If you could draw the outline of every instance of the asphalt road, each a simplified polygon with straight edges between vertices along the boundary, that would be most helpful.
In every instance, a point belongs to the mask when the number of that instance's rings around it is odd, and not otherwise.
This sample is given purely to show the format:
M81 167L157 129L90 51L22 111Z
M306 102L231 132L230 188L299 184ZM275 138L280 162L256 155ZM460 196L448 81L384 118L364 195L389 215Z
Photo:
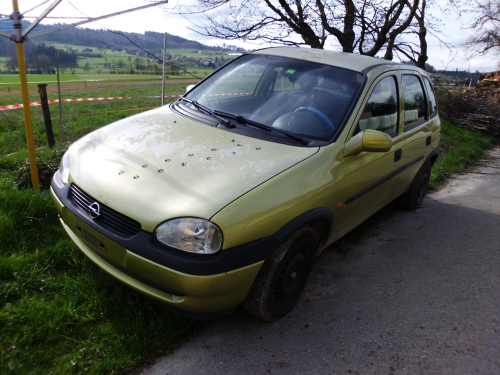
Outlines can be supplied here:
M236 374L500 374L500 147L488 153L488 158L459 176L455 176L444 188L425 197L423 207L411 213L390 207L377 223L366 229L359 241L341 241L325 251L317 260L306 290L295 309L281 320L271 324L262 322L240 311L234 315L211 322L200 334L140 374L149 375Z

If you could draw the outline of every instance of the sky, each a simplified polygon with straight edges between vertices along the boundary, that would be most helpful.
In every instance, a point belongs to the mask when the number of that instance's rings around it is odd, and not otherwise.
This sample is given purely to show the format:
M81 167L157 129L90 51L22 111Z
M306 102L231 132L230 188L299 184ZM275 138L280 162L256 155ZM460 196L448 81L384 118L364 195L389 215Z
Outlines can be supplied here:
M171 0L166 7L174 10L166 11L164 7L157 6L122 15L83 25L82 26L96 29L105 28L122 31L143 33L147 31L165 32L209 45L233 44L250 50L269 46L269 44L247 43L217 39L202 36L189 29L192 23L181 16L175 14L175 8L181 0ZM466 57L467 51L460 46L468 36L468 31L465 27L470 23L471 18L458 18L456 14L445 15L435 9L436 16L441 18L443 25L443 40L457 46L451 51L441 46L437 39L431 37L427 38L429 49L428 53L429 57L428 63L438 69L479 71L483 72L497 70L498 56L491 54L475 57L468 61ZM67 17L83 17L82 13L87 16L94 17L141 6L152 2L152 0L63 0L48 16L53 17L66 17L64 18L47 18L43 23L63 22L68 23L76 22L80 19ZM55 1L53 0L18 0L19 7L22 13L41 4L38 8L26 13L26 16L37 16ZM10 14L12 10L11 2L7 0L2 0L1 14ZM329 44L325 48L338 51L338 47ZM192 15L190 21L197 21ZM192 0L182 0L183 4ZM27 19L33 22L33 17Z

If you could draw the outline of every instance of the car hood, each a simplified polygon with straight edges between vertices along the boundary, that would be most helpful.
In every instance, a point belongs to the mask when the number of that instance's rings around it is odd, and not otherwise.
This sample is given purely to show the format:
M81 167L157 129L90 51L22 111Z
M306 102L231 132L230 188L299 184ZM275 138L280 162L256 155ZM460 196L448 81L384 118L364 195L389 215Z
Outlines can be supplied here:
M98 201L140 222L144 230L153 231L156 226L167 219L179 217L199 217L208 219L235 199L286 169L316 153L318 148L298 147L266 141L237 134L188 119L173 112L166 106L113 123L89 134L73 144L70 149L70 180Z

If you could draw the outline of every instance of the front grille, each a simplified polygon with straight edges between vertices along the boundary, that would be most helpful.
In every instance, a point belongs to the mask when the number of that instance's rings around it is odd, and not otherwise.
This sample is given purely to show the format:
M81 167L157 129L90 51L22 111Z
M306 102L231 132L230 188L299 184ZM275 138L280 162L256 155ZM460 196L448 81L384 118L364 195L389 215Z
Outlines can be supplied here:
M87 217L94 221L97 224L119 236L131 237L140 232L141 228L140 223L106 206L93 198L79 188L73 183L70 188L69 199L85 213ZM100 205L100 216L92 219L89 213L89 206L96 202Z

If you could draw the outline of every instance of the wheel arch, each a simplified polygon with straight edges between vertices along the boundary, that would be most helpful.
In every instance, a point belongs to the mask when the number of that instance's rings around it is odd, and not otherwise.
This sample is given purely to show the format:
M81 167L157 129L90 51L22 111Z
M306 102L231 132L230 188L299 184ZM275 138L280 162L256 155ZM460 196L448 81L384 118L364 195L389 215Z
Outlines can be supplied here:
M437 159L439 155L439 148L436 148L431 155L430 158L431 165L433 166L437 160Z
M418 171L415 175L411 183L410 184L403 193L400 194L400 196L403 195L408 192L411 188L422 169L425 167L426 163L430 163L432 168L435 163L439 155L439 146L435 148L434 148L430 153L422 164Z
M326 244L333 228L334 220L332 212L327 208L321 208L313 209L302 214L293 219L276 231L273 236L278 243L282 242L286 237L299 228L305 225L309 225L314 232L315 233L318 253Z

